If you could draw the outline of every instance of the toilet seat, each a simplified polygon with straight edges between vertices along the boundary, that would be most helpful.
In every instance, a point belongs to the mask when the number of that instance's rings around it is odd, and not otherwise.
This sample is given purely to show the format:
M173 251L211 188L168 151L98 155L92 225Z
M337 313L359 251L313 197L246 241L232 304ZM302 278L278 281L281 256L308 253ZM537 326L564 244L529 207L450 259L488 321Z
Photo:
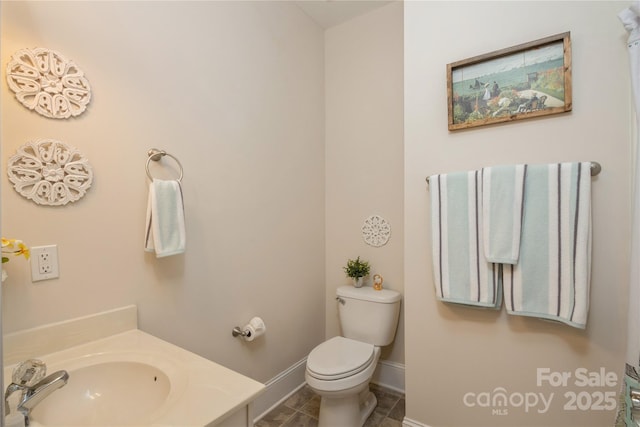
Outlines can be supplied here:
M317 379L327 381L338 380L355 375L370 366L375 358L375 347L374 345L338 336L319 345L311 351L307 359L307 373Z

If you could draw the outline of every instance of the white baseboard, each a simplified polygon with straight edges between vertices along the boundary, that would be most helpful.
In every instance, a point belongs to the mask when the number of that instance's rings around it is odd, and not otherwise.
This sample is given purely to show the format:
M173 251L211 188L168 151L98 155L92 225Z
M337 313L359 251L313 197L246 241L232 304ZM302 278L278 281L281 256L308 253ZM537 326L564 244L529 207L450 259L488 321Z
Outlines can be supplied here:
M372 382L390 389L403 393L405 392L405 365L395 362L382 360L378 362L378 365L373 375Z
M265 391L256 400L253 405L254 414L258 414L254 421L256 422L266 415L270 411L282 403L305 384L306 357L305 357L267 382ZM372 382L399 392L404 393L405 385L404 377L405 365L384 360L379 362L373 377Z
M427 425L411 419L405 417L402 423L403 427L431 427Z

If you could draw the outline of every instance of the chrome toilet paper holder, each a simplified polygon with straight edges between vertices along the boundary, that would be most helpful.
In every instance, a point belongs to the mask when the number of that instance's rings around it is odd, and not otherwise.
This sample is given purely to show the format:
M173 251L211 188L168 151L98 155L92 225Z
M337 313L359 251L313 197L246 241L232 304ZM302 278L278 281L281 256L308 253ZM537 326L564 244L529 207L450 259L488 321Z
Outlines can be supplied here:
M241 337L246 341L252 341L257 338L264 334L266 330L266 326L263 320L259 317L253 317L246 325L242 327L238 326L234 327L231 334L235 337Z
M242 337L250 337L251 335L251 331L247 330L243 330L238 326L237 326L233 328L232 332L232 336L235 337L241 336Z

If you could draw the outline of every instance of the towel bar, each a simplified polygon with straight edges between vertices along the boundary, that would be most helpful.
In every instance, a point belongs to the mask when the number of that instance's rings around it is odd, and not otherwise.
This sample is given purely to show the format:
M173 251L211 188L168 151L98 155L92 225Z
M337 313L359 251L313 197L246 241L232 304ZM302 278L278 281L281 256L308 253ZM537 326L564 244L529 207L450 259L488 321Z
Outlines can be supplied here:
M591 176L596 176L601 172L602 168L600 164L600 163L593 161L591 162L590 163L590 172ZM426 181L428 185L429 183L429 177L426 177Z
M183 169L182 165L178 159L174 156L170 154L163 150L160 150L155 148L151 148L148 152L148 158L145 167L146 173L149 179L154 180L149 170L150 161L159 161L162 157L167 156L173 159L177 164L179 168L179 176L177 180L179 182L181 182L183 177Z

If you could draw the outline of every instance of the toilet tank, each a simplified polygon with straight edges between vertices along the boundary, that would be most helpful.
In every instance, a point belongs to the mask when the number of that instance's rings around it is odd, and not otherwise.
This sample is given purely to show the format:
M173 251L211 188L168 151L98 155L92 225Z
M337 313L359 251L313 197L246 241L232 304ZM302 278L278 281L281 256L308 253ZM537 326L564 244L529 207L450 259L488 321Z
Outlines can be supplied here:
M382 347L391 344L394 339L399 317L401 298L401 293L387 289L377 291L370 287L356 288L352 286L342 286L337 289L336 293L338 301L338 310L343 337L349 338Z

